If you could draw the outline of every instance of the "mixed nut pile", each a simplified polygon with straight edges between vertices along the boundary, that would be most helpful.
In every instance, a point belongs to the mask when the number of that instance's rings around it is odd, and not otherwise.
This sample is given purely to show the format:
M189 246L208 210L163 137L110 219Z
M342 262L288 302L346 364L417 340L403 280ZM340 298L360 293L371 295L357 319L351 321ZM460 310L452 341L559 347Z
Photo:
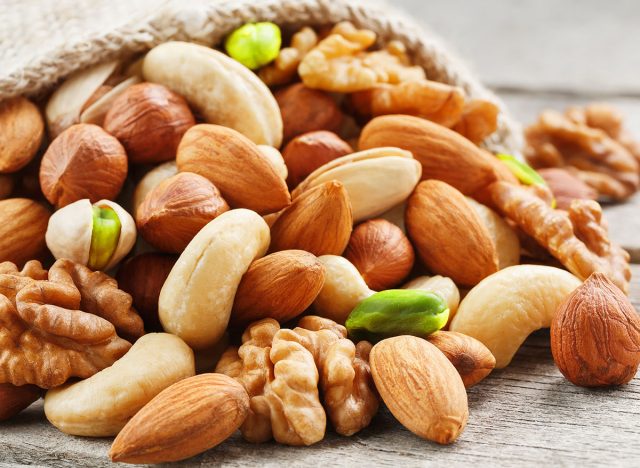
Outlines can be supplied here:
M23 96L0 103L0 352L0 419L9 419L43 395L45 416L61 431L78 436L116 436L109 456L119 462L150 463L183 460L217 445L239 429L247 441L307 445L322 441L328 425L346 437L367 427L383 402L400 423L419 436L445 445L457 440L468 419L467 388L508 364L531 331L551 327L551 354L562 373L577 386L621 385L633 378L640 363L640 318L626 297L630 279L629 254L610 241L596 196L624 199L639 187L638 150L610 109L600 106L546 114L528 132L527 158L541 173L510 155L494 155L478 145L498 128L499 108L492 102L468 98L460 88L429 80L398 41L375 49L376 34L344 22L325 29L301 28L282 49L281 30L272 23L246 24L227 37L223 51L184 41L159 44L142 57L101 63L70 76L50 95L43 112Z

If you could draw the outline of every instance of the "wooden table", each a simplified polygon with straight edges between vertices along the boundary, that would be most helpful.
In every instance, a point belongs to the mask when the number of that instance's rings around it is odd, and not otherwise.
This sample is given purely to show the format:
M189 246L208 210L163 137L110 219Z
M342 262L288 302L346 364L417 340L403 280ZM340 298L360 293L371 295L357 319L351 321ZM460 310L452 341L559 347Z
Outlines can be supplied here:
M538 332L531 336L508 368L496 372L469 392L470 419L467 428L455 445L444 447L421 440L402 428L385 409L378 415L370 427L350 439L329 433L323 443L307 448L247 444L236 436L213 450L182 464L187 467L208 464L231 466L371 466L460 465L464 464L516 466L549 464L567 466L640 466L640 377L620 389L590 390L574 387L561 376L550 355L548 331ZM398 2L449 40L507 103L516 118L529 124L540 110L604 99L619 105L629 119L630 127L640 136L640 55L636 51L640 36L636 23L640 13L640 4L632 0L613 2L598 1L562 2L551 0L484 0L478 3L465 0L402 0ZM63 466L107 466L110 440L95 440L66 436L48 424L42 414L42 403L37 403L9 423L0 423L0 464L29 464ZM635 262L640 264L640 196L636 196L630 203L606 208L612 237L629 249ZM640 311L640 265L634 265L631 299Z

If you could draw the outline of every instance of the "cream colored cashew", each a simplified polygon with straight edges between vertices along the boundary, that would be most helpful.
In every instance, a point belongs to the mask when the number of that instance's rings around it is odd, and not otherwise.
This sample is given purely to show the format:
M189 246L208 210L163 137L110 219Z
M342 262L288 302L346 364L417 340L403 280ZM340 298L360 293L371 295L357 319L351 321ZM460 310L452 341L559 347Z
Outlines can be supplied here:
M52 424L65 433L82 436L103 437L116 435L137 412L160 392L174 383L195 374L193 351L178 337L164 333L146 334L138 340L122 358L109 367L99 372L88 379L49 390L46 394L44 408L46 417Z
M265 254L270 242L270 231L264 220L255 212L245 209L235 209L222 214L202 228L182 253L170 273L162 288L159 298L159 316L164 329L179 336L194 348L201 349L215 345L223 335L227 327L236 291L242 277L253 261Z
M550 326L555 311L568 295L580 285L581 281L569 272L554 267L535 265L518 265L506 268L487 277L472 289L462 301L456 315L451 323L450 330L468 335L477 339L487 346L496 359L496 368L502 368L508 365L517 351L525 340L533 331Z
M460 293L458 288L454 282L450 278L443 276L438 275L434 276L421 276L414 279L405 284L402 288L409 289L416 289L428 291L437 294L443 298L447 304L449 309L449 315L448 324L450 324L458 309L460 302Z
M353 309L364 299L372 295L376 291L371 291L354 265L343 257L334 255L326 255L318 257L325 269L325 282L319 294L314 302L314 308L317 315L333 320L339 324L343 324Z

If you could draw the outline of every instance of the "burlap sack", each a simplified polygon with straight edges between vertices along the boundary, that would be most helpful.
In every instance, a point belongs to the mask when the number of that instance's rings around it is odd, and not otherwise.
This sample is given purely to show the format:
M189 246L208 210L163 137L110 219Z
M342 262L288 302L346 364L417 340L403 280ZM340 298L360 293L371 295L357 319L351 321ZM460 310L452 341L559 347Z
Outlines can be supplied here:
M200 0L193 1L167 0L2 0L0 8L0 99L19 94L37 95L45 92L63 78L76 70L107 59L142 51L171 39L195 41L209 45L217 44L230 31L248 21L273 21L286 28L294 28L304 24L316 25L348 20L359 26L374 30L382 43L394 38L404 42L417 64L423 66L430 79L461 86L471 97L490 99L502 108L498 130L487 143L489 150L518 153L521 147L521 130L509 116L502 102L482 85L456 56L433 34L419 27L402 14L376 2L360 0Z

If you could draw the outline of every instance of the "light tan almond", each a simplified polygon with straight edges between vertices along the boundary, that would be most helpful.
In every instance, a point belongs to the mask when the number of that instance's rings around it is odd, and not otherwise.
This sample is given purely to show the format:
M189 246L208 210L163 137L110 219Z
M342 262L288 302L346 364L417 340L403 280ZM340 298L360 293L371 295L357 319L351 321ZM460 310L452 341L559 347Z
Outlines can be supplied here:
M234 208L247 208L262 214L274 213L290 204L290 196L286 183L257 145L240 133L230 128L209 124L199 124L190 128L183 137L177 151L177 166L180 172L187 171L199 174L210 180L220 191L227 202Z
M420 258L429 269L435 273L449 277L457 284L472 286L498 270L498 256L491 235L481 219L459 191L444 182L436 180L428 180L420 183L409 199L405 216L408 234Z
M280 215L271 228L271 251L294 249L304 250L318 256L330 254L341 255L348 243L352 229L353 222L351 208L348 195L342 183L335 181L327 181L302 194Z
M324 283L324 268L319 260L313 254L300 250L284 250L266 256L253 262L243 277L237 290L232 311L230 324L237 326L244 326L251 322L266 318L273 318L282 323L292 319L301 314L315 299L319 293Z
M442 444L449 444L455 441L465 427L468 419L468 404L466 391L461 378L455 368L438 348L421 338L406 335L386 339L376 344L371 351L370 358L371 371L377 390L390 411L402 425L420 437Z
M249 407L249 397L243 386L232 378L222 374L210 373L185 379L167 388L159 394L137 413L116 437L110 451L112 461L117 462L146 464L172 462L187 459L216 446L233 434L245 420Z

